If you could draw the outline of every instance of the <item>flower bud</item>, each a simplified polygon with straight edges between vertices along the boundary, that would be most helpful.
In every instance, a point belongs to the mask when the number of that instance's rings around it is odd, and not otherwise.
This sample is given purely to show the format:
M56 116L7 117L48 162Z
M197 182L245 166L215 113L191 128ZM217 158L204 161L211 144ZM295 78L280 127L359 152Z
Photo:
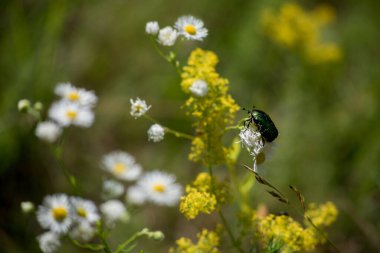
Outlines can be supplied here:
M151 232L149 238L153 239L154 240L159 241L163 240L165 236L164 236L163 232L159 231L153 231L155 232Z
M25 202L21 202L20 206L21 205L22 212L26 214L30 213L34 211L34 204L32 202L26 201Z
M30 101L26 99L21 99L23 100L19 100L18 104L17 107L18 105L18 110L21 112L25 112L23 113L27 112L31 105Z
M44 106L43 105L42 103L38 101L39 102L34 103L33 108L34 106L34 109L41 112L42 111Z

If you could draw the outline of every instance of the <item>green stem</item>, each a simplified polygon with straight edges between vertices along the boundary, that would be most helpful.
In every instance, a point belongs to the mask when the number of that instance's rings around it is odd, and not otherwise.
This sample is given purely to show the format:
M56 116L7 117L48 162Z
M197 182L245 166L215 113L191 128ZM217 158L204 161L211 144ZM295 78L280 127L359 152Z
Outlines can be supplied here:
M74 245L80 248L86 249L94 251L99 251L104 250L104 245L100 244L83 244L77 241L70 237L69 238Z
M222 212L221 208L218 208L218 214L223 224L223 225L226 229L230 239L233 245L240 253L244 253L244 252L241 248L238 241L235 238L229 225ZM209 173L211 178L211 189L214 195L216 195L215 192L214 180L213 175L213 171L211 166L208 166Z
M114 253L119 253L123 251L128 245L140 237L144 235L146 235L146 231L142 230L142 231L137 232L128 239L123 243L118 246Z
M105 253L112 253L112 250L111 250L109 245L106 239L106 235L107 231L108 230L104 229L105 225L104 223L99 221L96 225L97 225L97 234L101 240L102 243L104 247L103 249Z
M112 251L109 246L107 241L106 240L102 235L101 238L101 239L104 246L104 252L107 253L112 253Z
M169 54L171 55L166 55L160 48L157 44L156 39L155 41L154 37L151 37L150 39L153 46L160 56L175 67L176 71L180 77L181 75L181 67L179 62L176 58L174 54L175 53Z
M65 166L62 158L63 150L63 148L61 144L57 144L59 145L53 147L53 152L55 157L57 161L58 166L63 173L68 182L73 189L75 193L79 193L76 177L70 173Z
M165 130L165 132L172 134L177 137L179 138L183 138L193 140L194 138L194 137L188 134L177 131L169 128L163 125L153 118L146 114L144 114L144 117L149 120L153 122L162 126Z
M225 132L232 130L240 130L240 126L239 125L235 125L233 126L228 126L224 129L224 133Z

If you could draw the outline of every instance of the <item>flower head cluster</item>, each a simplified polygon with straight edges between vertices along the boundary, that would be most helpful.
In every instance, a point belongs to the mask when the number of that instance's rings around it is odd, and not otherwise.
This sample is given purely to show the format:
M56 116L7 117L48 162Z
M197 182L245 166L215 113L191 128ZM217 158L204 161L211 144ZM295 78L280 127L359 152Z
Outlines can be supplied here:
M37 211L37 219L42 228L49 230L37 238L39 242L41 250L45 253L49 253L54 251L58 248L60 244L59 240L60 236L69 233L76 239L85 240L90 240L95 232L94 224L100 219L96 206L92 201L87 200L77 197L69 197L64 194L56 194L54 195L46 196ZM81 233L77 233L78 230L81 230Z
M262 14L262 23L265 29L267 36L277 43L289 48L299 48L307 60L312 63L316 63L335 62L341 59L342 55L340 48L335 42L323 42L322 33L323 28L334 20L335 16L334 10L330 6L322 5L311 11L306 11L296 4L292 3L284 3L278 12L271 9L265 9Z
M131 187L128 189L127 198L131 203L138 204L142 204L147 201L149 201L159 205L173 206L177 204L183 192L182 186L175 182L176 178L174 175L156 170L154 171L145 173L142 177L138 180L136 185Z
M183 191L181 186L176 181L176 176L157 170L150 172L142 173L142 167L138 164L136 162L134 157L128 153L123 151L113 151L103 157L102 161L103 169L109 172L116 177L116 179L127 181L136 181L136 183L127 189L126 198L129 203L140 205L146 202L152 202L158 205L174 206L178 203ZM111 199L118 198L124 191L124 186L117 181L111 180L106 180L103 184L103 197L106 199ZM103 211L112 210L107 206L117 206L111 202L111 204L104 204L105 207L101 208ZM110 216L111 224L113 219L111 215L105 215L106 217ZM116 209L121 210L120 205Z
M324 243L324 239L320 234L309 222L305 221L305 226L303 226L298 222L286 215L275 215L271 214L264 217L255 216L260 240L264 248L276 248L277 251L288 252L309 251L314 249L318 243ZM313 221L320 221L327 218L328 222L324 223L320 223L318 224L328 226L336 219L337 213L336 207L330 201L326 204L319 207L312 203L311 208L306 212L311 216Z
M147 23L145 29L146 33L153 36L157 36L157 42L164 46L173 46L179 36L183 36L185 38L189 40L197 40L202 41L208 34L208 30L204 26L203 21L192 16L182 16L175 22L174 27L167 26L161 29L160 30L158 22L152 21Z
M191 152L188 158L193 161L200 161L207 165L219 164L225 162L229 150L223 145L222 140L224 130L227 125L232 123L236 113L239 109L239 107L228 93L228 80L219 76L215 69L218 62L218 58L213 52L200 49L196 49L191 54L188 60L188 65L183 68L181 85L184 92L190 95L184 106L188 114L195 120L193 126L197 135L192 142Z
M62 127L67 127L71 125L82 127L89 127L93 124L94 116L92 109L97 104L97 97L93 91L88 91L82 88L78 88L69 83L61 83L56 85L55 91L56 95L60 96L61 100L53 103L48 112L49 120L38 124L35 131L37 137L48 142L55 142L62 132Z
M228 191L225 184L219 182L214 178L213 180L208 173L200 173L192 184L186 186L186 196L181 197L180 206L180 211L188 220L193 219L197 217L200 213L204 213L209 214L214 211L218 203L222 203L226 201L227 197Z
M331 202L327 202L327 203L320 205L316 205L315 203L311 203L308 207L308 209L305 214L306 217L310 218L314 225L319 227L320 226L328 226L332 224L336 219L338 214L338 211L335 205ZM307 221L303 222L306 224L311 224Z
M195 253L199 252L218 253L220 252L218 248L218 247L220 243L220 237L217 232L206 230L208 229L203 229L202 232L197 234L198 241L195 245L189 238L182 237L176 241L177 246L176 248L172 248L168 251L171 253Z

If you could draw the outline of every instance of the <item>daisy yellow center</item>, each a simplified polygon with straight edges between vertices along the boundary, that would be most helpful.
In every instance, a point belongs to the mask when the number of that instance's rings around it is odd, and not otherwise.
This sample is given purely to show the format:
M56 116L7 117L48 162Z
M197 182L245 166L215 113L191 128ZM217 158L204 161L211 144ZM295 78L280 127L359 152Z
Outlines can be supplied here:
M162 184L157 184L153 186L153 190L157 192L161 193L165 192L166 188L166 186Z
M77 210L77 215L84 218L87 216L87 212L84 208L80 207L78 207Z
M71 92L68 94L68 98L73 101L77 101L79 98L79 94L77 92L73 91L74 92Z
M184 28L185 32L191 35L195 35L196 33L196 29L194 25L188 24L189 25L185 25Z
M116 163L113 168L113 171L117 174L122 174L126 169L126 168L125 164L121 163Z
M136 105L135 110L136 108L136 112L139 112L144 108L140 105Z
M72 120L76 118L77 116L77 111L73 110L67 110L66 114L68 118Z
M66 208L61 206L60 206L53 208L51 211L54 218L56 220L60 222L64 220L67 217L68 213Z

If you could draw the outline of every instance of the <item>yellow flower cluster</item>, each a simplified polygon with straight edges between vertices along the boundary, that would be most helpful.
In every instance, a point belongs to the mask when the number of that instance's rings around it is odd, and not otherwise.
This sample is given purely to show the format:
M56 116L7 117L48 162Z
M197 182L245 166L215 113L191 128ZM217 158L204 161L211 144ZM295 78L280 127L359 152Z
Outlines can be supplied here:
M225 202L227 198L228 190L225 184L218 182L213 177L213 183L211 177L208 173L200 173L192 184L186 186L186 195L181 197L179 210L188 220L193 219L197 217L201 212L208 214L215 210L218 202L221 203ZM214 187L212 187L212 182L213 184Z
M176 241L177 246L176 249L172 248L169 251L169 253L218 253L220 252L217 247L218 247L220 242L220 238L218 234L216 232L212 231L208 231L207 229L203 229L202 232L197 234L198 241L195 245L189 238L185 238L183 237L181 238Z
M332 7L325 5L321 5L312 11L306 11L299 6L293 3L285 3L277 12L271 9L264 9L262 13L262 23L268 36L274 41L279 44L289 48L299 48L307 60L312 63L319 64L317 63L335 62L341 59L342 55L340 47L334 42L322 42L322 29L333 21L335 17L335 13Z
M229 152L228 148L223 145L222 140L225 128L228 124L232 124L236 113L239 109L239 107L228 93L228 80L219 76L215 69L218 62L218 58L216 54L210 51L205 51L201 49L196 49L191 54L188 60L188 65L184 67L181 75L182 79L181 86L184 92L190 95L184 106L188 114L193 117L195 121L192 125L195 129L196 136L192 142L191 151L189 155L189 159L196 162L200 161L207 166L218 164L225 163ZM197 96L192 93L190 88L196 81L204 81L207 85L207 93L203 96Z
M331 202L328 202L324 204L319 206L318 207L315 203L311 203L308 207L308 209L305 213L305 216L309 217L315 226L328 226L332 224L336 219L338 214L338 211L335 205ZM306 222L305 220L305 224L308 224L307 220Z
M264 248L275 248L280 252L285 253L289 252L308 251L313 250L317 244L324 242L324 239L318 231L307 221L305 221L305 227L290 217L285 215L275 215L271 214L264 217L255 217L259 235L262 244ZM315 225L327 226L334 222L337 216L338 211L332 201L318 207L316 204L311 204L305 215L309 215L313 222L316 221Z

